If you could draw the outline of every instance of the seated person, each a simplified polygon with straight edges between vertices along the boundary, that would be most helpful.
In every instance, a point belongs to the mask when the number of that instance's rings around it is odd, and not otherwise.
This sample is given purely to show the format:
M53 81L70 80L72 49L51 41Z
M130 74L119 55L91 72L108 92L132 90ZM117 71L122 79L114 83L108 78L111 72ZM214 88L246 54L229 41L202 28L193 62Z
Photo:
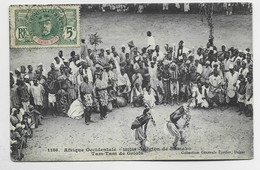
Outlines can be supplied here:
M132 107L139 107L143 105L143 92L141 86L140 87L139 83L135 83L135 85L132 90L131 93L131 97L130 101L132 105Z

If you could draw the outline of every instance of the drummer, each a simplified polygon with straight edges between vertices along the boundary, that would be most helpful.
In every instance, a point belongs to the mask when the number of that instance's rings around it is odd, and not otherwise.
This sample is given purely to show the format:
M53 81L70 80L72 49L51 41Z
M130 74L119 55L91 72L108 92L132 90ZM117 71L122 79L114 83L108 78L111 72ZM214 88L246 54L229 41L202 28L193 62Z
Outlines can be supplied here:
M226 103L229 103L231 101L235 103L236 101L236 95L235 91L236 89L236 85L238 78L239 75L237 71L234 70L234 68L233 64L230 64L229 67L229 72L227 72L226 77L226 82L227 92L226 99Z

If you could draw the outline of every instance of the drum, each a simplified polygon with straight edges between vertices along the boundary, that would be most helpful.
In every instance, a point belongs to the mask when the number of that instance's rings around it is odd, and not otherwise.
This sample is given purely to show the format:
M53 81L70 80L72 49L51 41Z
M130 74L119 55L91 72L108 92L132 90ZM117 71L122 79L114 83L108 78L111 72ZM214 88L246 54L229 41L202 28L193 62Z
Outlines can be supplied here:
M235 95L235 91L231 89L228 89L227 92L227 94L229 98L233 98Z
M131 128L132 130L138 128L142 126L138 120L136 120L132 123Z
M216 89L212 87L210 87L208 94L209 99L210 98L213 98L216 94Z
M120 107L125 107L127 104L127 102L125 98L123 97L119 97L121 96L117 97L117 105Z

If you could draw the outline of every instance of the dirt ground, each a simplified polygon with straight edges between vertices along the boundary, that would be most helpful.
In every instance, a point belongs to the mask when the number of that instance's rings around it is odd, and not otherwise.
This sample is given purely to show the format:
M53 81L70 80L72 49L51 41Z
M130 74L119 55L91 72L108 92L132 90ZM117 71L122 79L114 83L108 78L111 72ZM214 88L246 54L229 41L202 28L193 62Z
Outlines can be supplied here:
M233 158L241 159L246 158L252 158L253 152L252 144L253 142L253 121L243 115L240 117L236 111L237 108L232 107L222 112L218 108L211 110L194 109L191 111L192 119L190 123L190 127L185 133L188 143L180 146L180 150L169 150L172 145L174 138L164 134L164 122L169 119L170 113L177 109L177 105L171 106L158 106L153 109L153 116L157 124L155 127L149 124L147 133L150 144L150 151L145 153L140 153L138 149L136 151L128 152L123 148L133 148L133 150L139 147L139 143L134 139L134 132L130 128L131 124L137 116L141 114L143 108L131 108L130 106L114 110L109 114L107 119L103 120L99 120L99 114L93 112L92 119L98 122L87 126L84 123L84 119L76 120L64 117L50 118L42 121L43 125L34 131L34 137L28 140L28 147L23 151L25 156L23 161L88 160L117 159L183 159L188 158L192 159ZM88 34L97 32L102 38L103 43L100 47L106 48L115 45L118 51L122 44L126 45L131 39L140 48L146 45L146 31L151 30L155 38L156 44L159 44L162 48L165 43L176 44L181 40L185 41L185 46L189 48L203 46L205 46L208 36L208 28L206 22L202 23L199 15L189 14L190 15L178 14L149 14L87 13L81 13L81 34L82 38L88 38ZM214 17L214 28L215 43L218 47L224 43L227 47L233 46L243 50L248 47L252 48L252 15L240 15L230 16L218 15ZM60 49L54 48L47 49L12 49L10 52L10 69L13 70L21 65L26 65L31 64L35 67L40 61L47 70ZM116 149L117 155L104 155L104 152L94 152L99 155L93 156L89 149L104 148ZM71 48L61 48L67 58L72 50L78 51L81 49ZM77 152L64 152L65 148L78 149ZM162 151L163 147L167 148L167 151ZM122 151L125 155L118 155Z
M233 158L241 159L246 158L251 158L253 153L253 148L251 148L253 140L253 121L243 115L239 116L236 112L237 108L231 107L223 112L217 108L212 110L194 109L191 110L192 117L189 128L185 131L184 135L187 139L187 143L183 145L179 145L180 150L170 150L174 139L173 137L164 133L164 127L165 121L169 120L169 116L178 106L158 106L153 109L153 116L157 126L153 126L150 122L148 125L147 137L150 142L150 151L146 152L141 155L135 155L132 157L127 151L125 156L118 155L124 148L131 149L138 149L133 153L140 154L139 147L139 142L134 139L134 130L130 129L132 123L136 116L142 114L142 108L136 108L126 107L115 110L108 114L108 118L104 120L99 120L99 113L92 113L92 119L97 122L87 126L84 122L84 118L79 120L63 117L52 118L43 120L43 125L34 131L34 137L28 140L28 147L24 151L24 161L63 161L67 160L74 161L86 160L119 159L157 159L161 160L174 159L194 159ZM103 155L94 156L86 149L102 148L116 148L117 155ZM185 154L184 151L191 152L216 152L216 154ZM83 149L83 152L65 152L65 148L78 149ZM233 153L220 154L218 151L225 152L229 151ZM49 150L57 148L59 152L52 152ZM168 148L168 151L162 151L163 148ZM104 152L95 152L99 154ZM160 151L157 150L159 147Z

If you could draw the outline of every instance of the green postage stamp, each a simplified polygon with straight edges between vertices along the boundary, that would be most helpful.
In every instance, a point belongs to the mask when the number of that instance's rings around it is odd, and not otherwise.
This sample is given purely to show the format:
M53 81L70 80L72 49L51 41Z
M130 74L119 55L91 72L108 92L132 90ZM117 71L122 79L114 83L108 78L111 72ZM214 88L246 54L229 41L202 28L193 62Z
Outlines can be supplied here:
M75 5L36 5L19 5L15 6L10 6L10 48L30 48L53 47L80 47L80 29L79 10L79 6Z

